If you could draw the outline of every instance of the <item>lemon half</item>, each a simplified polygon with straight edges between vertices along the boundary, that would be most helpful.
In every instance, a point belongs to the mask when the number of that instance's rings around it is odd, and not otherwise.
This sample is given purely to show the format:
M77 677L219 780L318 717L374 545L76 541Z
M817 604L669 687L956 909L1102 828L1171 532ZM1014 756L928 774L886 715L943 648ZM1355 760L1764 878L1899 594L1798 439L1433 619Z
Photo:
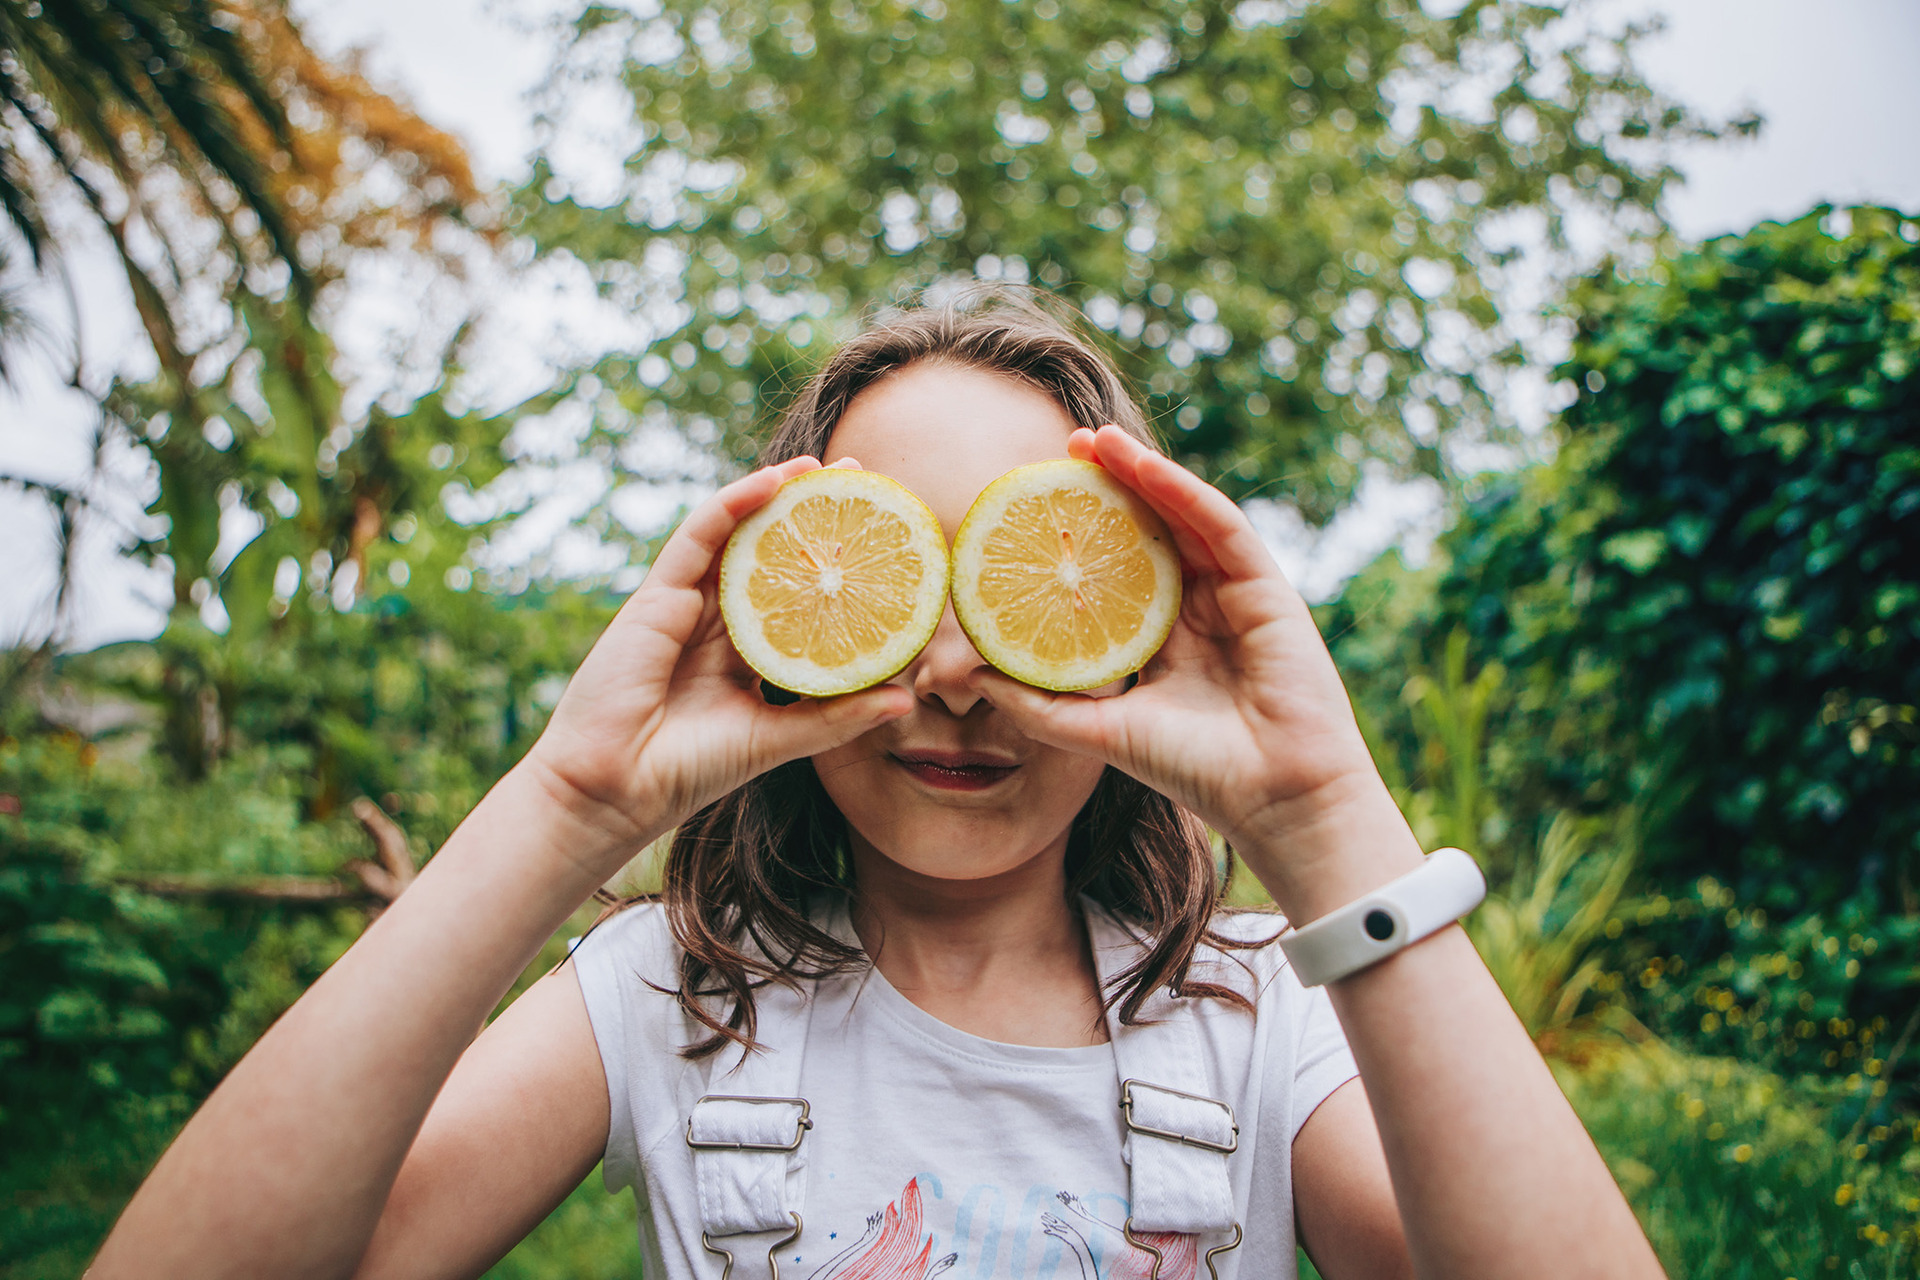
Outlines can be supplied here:
M1015 468L986 487L969 509L954 539L952 596L957 619L983 658L1016 679L1049 690L1074 691L1098 687L1140 670L1165 641L1181 608L1181 580L1178 556L1164 523L1146 504L1094 463L1059 459Z
M778 688L815 696L844 694L886 681L906 666L931 638L944 609L950 571L945 537L933 512L906 487L887 477L863 470L833 467L810 471L785 482L769 502L748 516L730 537L720 561L719 604L733 645L750 667Z

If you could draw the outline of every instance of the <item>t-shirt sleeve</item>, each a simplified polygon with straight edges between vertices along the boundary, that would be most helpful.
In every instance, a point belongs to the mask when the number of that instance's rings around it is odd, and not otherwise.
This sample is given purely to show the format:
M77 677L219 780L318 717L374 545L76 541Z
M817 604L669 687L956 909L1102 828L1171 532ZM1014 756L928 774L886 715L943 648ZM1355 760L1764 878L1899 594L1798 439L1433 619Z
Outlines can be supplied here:
M1280 979L1296 986L1295 1008L1299 1011L1292 1089L1292 1109L1290 1139L1295 1138L1315 1109L1341 1085L1359 1075L1356 1064L1325 987L1300 988L1289 967Z
M659 1002L672 999L657 988L673 982L672 952L663 912L656 906L644 905L626 909L599 924L573 947L570 962L581 990L607 1079L610 1114L609 1134L602 1162L603 1181L610 1192L639 1185L641 1143L638 1123L648 1118L635 1115L634 1082L648 1072L649 1060L662 1050Z

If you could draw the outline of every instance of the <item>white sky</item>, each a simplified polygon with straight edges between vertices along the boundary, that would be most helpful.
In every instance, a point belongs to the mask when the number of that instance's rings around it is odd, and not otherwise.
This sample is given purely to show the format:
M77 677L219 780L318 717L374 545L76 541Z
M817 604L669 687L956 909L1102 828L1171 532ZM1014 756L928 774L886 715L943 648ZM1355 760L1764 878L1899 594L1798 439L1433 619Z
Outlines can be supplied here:
M1643 65L1655 84L1711 116L1756 108L1768 121L1758 142L1686 151L1678 159L1689 181L1672 195L1668 213L1680 233L1698 239L1802 212L1819 201L1884 203L1920 212L1920 73L1920 0L1833 0L1815 7L1802 0L1598 0L1597 9L1610 20L1663 13L1668 29L1642 46ZM533 135L527 96L545 71L551 47L541 22L562 0L295 0L311 40L323 50L363 49L375 80L398 87L426 117L465 140L484 178L510 179L521 175ZM1370 486L1360 503L1317 536L1275 508L1255 516L1288 571L1310 598L1322 598L1385 547L1399 541L1417 556L1438 522L1430 490L1385 482ZM81 475L88 463L85 405L42 369L14 396L0 389L0 470L57 480ZM81 549L80 595L71 640L80 646L157 631L165 581L115 558L98 536ZM50 523L31 501L0 491L0 644L44 628L54 543ZM142 345L110 266L79 255L70 268L87 317L87 357L103 369ZM531 349L608 320L559 281L514 313L541 329L524 344ZM369 313L394 312L393 306L370 297Z

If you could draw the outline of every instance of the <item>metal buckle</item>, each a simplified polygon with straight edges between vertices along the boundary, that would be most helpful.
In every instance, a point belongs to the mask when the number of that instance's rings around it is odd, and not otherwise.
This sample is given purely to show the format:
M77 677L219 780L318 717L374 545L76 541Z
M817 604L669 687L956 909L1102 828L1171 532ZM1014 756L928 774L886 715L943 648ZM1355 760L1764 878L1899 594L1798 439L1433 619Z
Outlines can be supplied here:
M1133 1220L1130 1214L1123 1227L1123 1236L1130 1245L1151 1255L1153 1260L1147 1280L1159 1280L1164 1257L1160 1249L1134 1234ZM1240 1245L1243 1237L1241 1226L1236 1222L1233 1226L1233 1237L1231 1241L1207 1250L1203 1256L1211 1280L1219 1280L1215 1260L1217 1255L1233 1250Z
M1176 1142L1185 1145L1222 1154L1231 1154L1237 1150L1238 1132L1237 1120L1230 1105L1221 1100L1198 1095L1132 1078L1122 1081L1121 1107L1126 1128L1132 1132ZM1207 1139L1170 1130L1163 1130L1137 1123L1133 1116L1133 1090L1136 1086L1219 1107L1226 1113L1233 1136L1227 1143L1215 1142Z
M810 1103L806 1098L708 1094L696 1100L693 1109L706 1102L733 1102L798 1106L800 1110L793 1139L787 1143L698 1140L694 1135L695 1116L691 1111L687 1123L686 1142L689 1147L696 1150L728 1150L778 1152L790 1153L798 1149L807 1131L814 1127L810 1117Z
M801 1215L796 1211L789 1211L793 1221L792 1230L786 1236L770 1245L768 1252L768 1261L772 1280L779 1280L778 1251L800 1237L803 1227ZM703 1231L701 1236L703 1247L709 1252L725 1258L721 1280L729 1280L734 1264L734 1252L713 1243L710 1233Z

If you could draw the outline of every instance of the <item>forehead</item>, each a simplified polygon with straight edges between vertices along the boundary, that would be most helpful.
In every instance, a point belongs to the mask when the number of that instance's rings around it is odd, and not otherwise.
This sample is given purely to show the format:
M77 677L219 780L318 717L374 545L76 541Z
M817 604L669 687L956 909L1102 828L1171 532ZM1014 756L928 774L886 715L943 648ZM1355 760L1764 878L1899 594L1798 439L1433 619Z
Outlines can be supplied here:
M1067 456L1067 441L1077 424L1052 397L1032 385L1001 374L945 363L923 362L907 366L863 390L853 399L835 428L821 460L827 464L845 457L900 481L930 505L950 537L973 500L986 485L1015 466Z

